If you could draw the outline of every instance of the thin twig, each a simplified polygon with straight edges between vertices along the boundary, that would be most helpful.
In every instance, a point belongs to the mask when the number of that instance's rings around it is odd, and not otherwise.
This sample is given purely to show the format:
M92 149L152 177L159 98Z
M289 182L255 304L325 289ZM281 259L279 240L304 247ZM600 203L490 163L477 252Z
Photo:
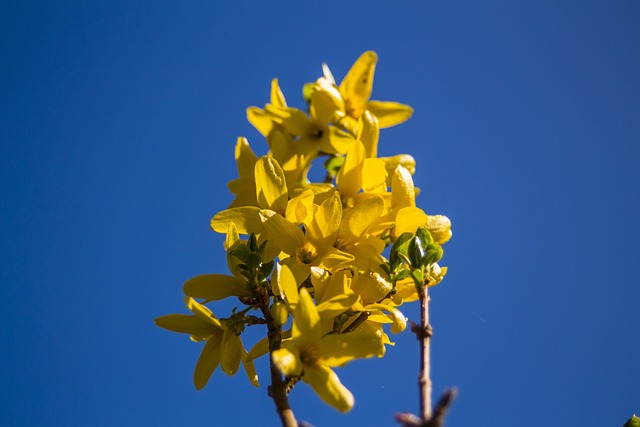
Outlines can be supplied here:
M268 332L270 363L271 385L269 388L269 394L273 399L283 427L299 427L289 403L287 392L287 384L284 380L282 374L271 357L272 352L281 348L282 338L281 334L282 330L281 326L277 324L270 311L268 306L269 298L265 297L264 302L260 304L260 309L267 323Z

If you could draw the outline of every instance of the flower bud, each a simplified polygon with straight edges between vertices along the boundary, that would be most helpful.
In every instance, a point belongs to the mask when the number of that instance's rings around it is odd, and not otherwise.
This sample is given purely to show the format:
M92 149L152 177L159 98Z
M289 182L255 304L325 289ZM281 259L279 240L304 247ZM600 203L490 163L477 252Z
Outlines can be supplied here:
M270 310L271 314L275 321L279 326L283 325L287 322L288 318L288 310L286 304L282 301L278 301L271 305Z

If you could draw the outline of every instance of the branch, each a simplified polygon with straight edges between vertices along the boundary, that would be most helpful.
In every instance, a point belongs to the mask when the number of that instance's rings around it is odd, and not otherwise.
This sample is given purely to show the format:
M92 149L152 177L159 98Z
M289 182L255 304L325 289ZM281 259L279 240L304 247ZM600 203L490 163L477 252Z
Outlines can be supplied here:
M457 393L456 389L452 388L444 392L433 411L431 407L432 387L430 376L430 340L433 333L432 327L429 323L429 315L428 304L430 299L428 293L426 285L424 290L419 293L421 314L420 325L411 322L411 331L415 333L420 343L420 372L418 381L420 398L420 418L410 413L401 413L396 415L396 420L401 423L403 427L441 427L444 421L444 417Z
M280 371L273 361L271 357L272 352L281 348L282 339L281 335L282 329L277 323L271 314L268 306L269 298L267 297L265 302L260 304L260 309L267 323L269 344L271 384L269 388L269 395L273 399L283 427L299 427L289 403L287 393L287 384L284 380Z

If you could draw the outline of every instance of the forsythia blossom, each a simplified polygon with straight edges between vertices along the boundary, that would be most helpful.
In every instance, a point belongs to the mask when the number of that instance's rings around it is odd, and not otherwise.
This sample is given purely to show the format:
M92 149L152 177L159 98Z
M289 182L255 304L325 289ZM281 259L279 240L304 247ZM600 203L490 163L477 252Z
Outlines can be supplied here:
M229 208L212 216L211 229L226 235L227 262L232 275L205 274L186 281L184 290L190 315L174 314L156 318L157 326L190 335L193 341L206 341L194 372L195 388L202 389L218 366L228 375L235 375L242 364L252 384L258 386L254 361L266 354L290 385L300 380L310 385L323 401L341 411L351 410L354 397L334 371L351 360L384 356L386 345L392 344L384 329L397 334L405 329L406 319L401 310L404 303L416 300L424 288L440 283L448 270L438 264L442 256L442 245L451 238L451 222L444 215L431 215L416 206L417 190L412 179L416 161L406 153L380 159L377 155L380 129L400 124L411 117L413 109L400 103L370 100L377 55L369 50L359 57L339 85L327 65L323 64L323 76L305 86L303 92L308 108L304 111L288 105L276 79L272 80L270 100L263 108L251 107L246 111L249 122L266 138L269 150L267 156L257 157L245 138L239 138L234 151L239 175L227 184L235 197ZM246 327L265 324L268 334L247 353L240 337ZM229 317L218 319L206 305L227 298L234 298L239 304ZM323 182L309 182L308 171L317 160L322 160L327 174Z

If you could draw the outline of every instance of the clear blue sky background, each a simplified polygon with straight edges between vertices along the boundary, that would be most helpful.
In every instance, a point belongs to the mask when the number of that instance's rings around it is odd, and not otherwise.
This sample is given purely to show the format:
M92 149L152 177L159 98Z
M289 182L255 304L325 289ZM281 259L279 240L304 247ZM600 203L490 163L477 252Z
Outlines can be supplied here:
M428 212L448 214L454 224L454 238L444 249L450 275L432 294L434 391L455 385L461 390L448 420L448 426L618 426L640 408L640 250L640 169L640 1L495 1L320 2L75 2L4 2L0 9L0 251L0 425L266 425L278 425L267 391L266 359L258 363L263 387L252 389L244 376L229 378L217 371L205 391L195 392L191 376L201 346L153 325L154 316L184 311L181 284L192 275L225 271L221 237L209 230L209 218L232 201L225 183L236 176L232 152L237 136L247 136L258 154L266 153L266 144L245 119L245 107L267 103L270 79L277 76L290 103L302 108L301 85L318 77L325 61L340 80L360 53L371 48L379 53L373 98L405 102L416 109L409 123L382 132L380 154L412 153L419 165L414 178L423 191L417 203ZM357 397L353 412L343 416L321 403L305 385L296 386L291 400L298 416L317 425L392 425L395 411L417 411L417 347L411 333L404 333L384 359L359 361L338 372ZM416 318L416 306L406 312Z

